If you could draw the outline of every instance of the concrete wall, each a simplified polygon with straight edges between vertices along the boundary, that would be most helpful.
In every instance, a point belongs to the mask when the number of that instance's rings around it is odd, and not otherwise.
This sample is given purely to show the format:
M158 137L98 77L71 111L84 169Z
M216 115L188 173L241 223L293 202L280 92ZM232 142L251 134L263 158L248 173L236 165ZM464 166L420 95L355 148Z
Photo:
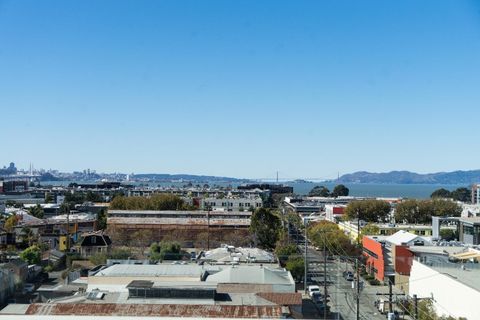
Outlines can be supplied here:
M0 307L4 305L7 301L9 297L11 297L15 289L15 279L14 274L2 268L0 268Z
M453 317L465 317L468 319L480 319L480 310L477 304L480 300L480 292L472 288L457 281L448 275L439 272L414 260L411 270L409 284L409 295L417 294L418 298L431 297L433 294L434 304L438 314L447 314L447 310Z

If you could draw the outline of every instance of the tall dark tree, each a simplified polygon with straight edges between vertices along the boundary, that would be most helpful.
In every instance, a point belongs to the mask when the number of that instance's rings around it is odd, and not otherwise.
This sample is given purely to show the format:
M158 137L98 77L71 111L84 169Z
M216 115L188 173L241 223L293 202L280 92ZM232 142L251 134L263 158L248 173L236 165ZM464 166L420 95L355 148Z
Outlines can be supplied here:
M37 205L29 208L28 210L29 214L35 217L42 219L44 215L44 211L42 207L38 204Z
M452 198L455 200L463 202L471 202L471 192L469 189L462 187L463 188L458 188L451 193Z
M442 188L435 190L431 195L430 197L433 199L434 198L451 198L452 196L451 192L449 190Z
M345 185L341 184L340 185L336 185L331 195L334 197L344 196L348 196L349 194L349 190Z
M279 216L269 209L263 208L258 208L253 214L251 220L250 230L254 237L254 240L262 247L266 249L273 249L278 239L281 228L281 221Z
M323 197L329 197L330 195L330 193L329 189L323 186L316 186L309 192L308 196L314 197L312 196Z
M98 212L97 217L97 228L100 230L106 229L107 225L107 214L106 209L102 209Z

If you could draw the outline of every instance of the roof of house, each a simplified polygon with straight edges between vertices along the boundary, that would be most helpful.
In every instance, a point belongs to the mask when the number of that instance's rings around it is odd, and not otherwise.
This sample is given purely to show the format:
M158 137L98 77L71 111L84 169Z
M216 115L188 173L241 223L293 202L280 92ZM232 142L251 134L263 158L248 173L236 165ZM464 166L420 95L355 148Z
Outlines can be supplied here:
M204 260L214 261L221 262L230 262L234 261L243 262L250 261L263 262L267 262L271 263L276 261L275 256L270 252L257 248L247 248L228 246L224 246L222 247L213 249L209 251L205 252Z
M387 237L386 238L385 240L393 244L398 245L406 244L417 240L425 241L425 238L422 237L412 233L403 230L399 230L401 231L398 231L392 235Z
M86 316L90 315L103 316L148 316L171 317L206 317L245 318L280 318L282 315L282 306L258 306L236 305L200 305L150 304L82 304L70 303L68 304L31 304L26 311L26 315L67 315Z
M107 246L112 244L111 239L100 231L101 232L96 232L88 233L84 234L83 237L81 244L79 244L83 247L86 246ZM97 240L93 241L93 239L94 238Z
M280 268L274 268L259 266L248 265L248 266L241 265L237 266L232 266L214 274L208 276L206 280L207 282L228 283L244 283L267 284L281 284L290 285L294 282L289 272Z

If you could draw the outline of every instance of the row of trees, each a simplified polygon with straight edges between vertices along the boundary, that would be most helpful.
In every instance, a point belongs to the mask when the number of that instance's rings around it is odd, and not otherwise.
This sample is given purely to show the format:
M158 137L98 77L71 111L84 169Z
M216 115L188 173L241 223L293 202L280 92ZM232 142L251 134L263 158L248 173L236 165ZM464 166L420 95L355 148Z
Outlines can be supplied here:
M413 199L400 202L395 209L395 221L399 222L414 223L430 223L433 216L460 216L462 209L457 203L451 201L438 199L428 200L418 200Z
M110 209L125 210L194 210L194 207L185 203L185 201L178 196L170 194L156 194L148 198L144 197L125 197L123 196L115 197L110 204Z
M460 216L462 211L460 206L456 202L436 198L432 200L417 200L413 199L403 201L397 204L394 211L394 217L396 222L415 223L430 223L432 216ZM344 212L346 219L351 220L358 218L367 222L374 222L379 223L391 221L391 207L388 202L380 200L365 200L361 201L353 201L349 203Z
M391 209L390 203L380 200L363 200L361 201L351 201L345 209L344 213L347 219L351 220L359 218L360 219L369 222L388 222Z
M308 196L329 197L349 196L349 190L345 185L341 184L336 186L335 186L332 192L326 187L324 186L316 186L309 192Z
M438 198L445 198L443 199L449 198L457 201L466 202L470 202L471 200L471 191L464 187L460 187L462 188L457 188L456 190L450 191L446 189L442 188L436 190L431 194L431 198L433 199Z
M155 261L172 260L178 260L182 259L184 255L181 251L181 246L179 242L173 241L162 241L157 243L157 242L153 243L150 247L150 259Z

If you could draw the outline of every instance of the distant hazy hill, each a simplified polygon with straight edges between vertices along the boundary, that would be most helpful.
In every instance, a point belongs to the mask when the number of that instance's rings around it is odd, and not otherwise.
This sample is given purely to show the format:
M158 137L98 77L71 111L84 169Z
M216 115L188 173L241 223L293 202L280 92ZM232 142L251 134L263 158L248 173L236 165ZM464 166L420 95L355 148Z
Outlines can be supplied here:
M422 174L406 171L393 171L385 173L374 173L362 171L343 175L339 178L339 182L346 183L370 183L393 184L464 184L468 185L474 183L480 183L480 170L471 170L469 171L463 171L443 172L426 174Z
M244 182L249 180L244 179L240 179L228 177L207 176L201 175L179 174L135 174L134 177L140 179L148 179L158 181L166 181L179 180L197 182L213 182L217 181L230 182Z

